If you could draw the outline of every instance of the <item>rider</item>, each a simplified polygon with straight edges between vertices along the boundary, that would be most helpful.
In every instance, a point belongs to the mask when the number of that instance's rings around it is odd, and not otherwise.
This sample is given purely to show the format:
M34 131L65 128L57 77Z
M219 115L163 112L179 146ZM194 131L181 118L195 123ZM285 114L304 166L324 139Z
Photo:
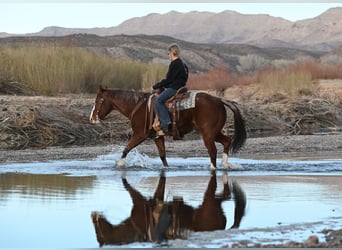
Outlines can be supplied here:
M168 51L168 55L171 62L169 66L168 71L166 75L166 78L157 83L153 85L153 89L165 88L165 90L156 98L155 103L156 111L158 115L160 122L160 126L162 131L157 135L164 135L169 129L170 124L171 126L171 121L169 113L165 105L165 101L171 97L176 94L177 90L186 85L186 82L188 78L188 69L186 65L182 61L180 57L180 49L178 45L174 43L169 46Z

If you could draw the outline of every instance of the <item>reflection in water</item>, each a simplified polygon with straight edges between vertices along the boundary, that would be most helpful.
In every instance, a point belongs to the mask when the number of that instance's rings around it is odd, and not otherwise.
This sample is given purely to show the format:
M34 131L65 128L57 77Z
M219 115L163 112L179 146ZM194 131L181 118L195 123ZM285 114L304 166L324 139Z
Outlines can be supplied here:
M229 186L227 174L224 172L224 185L222 193L216 194L217 183L215 170L211 172L211 176L202 203L199 207L195 208L185 203L182 197L173 197L173 201L165 202L164 197L166 178L164 172L161 170L159 181L153 197L147 198L143 196L129 184L125 176L122 176L122 184L129 193L133 202L133 206L130 217L129 217L117 225L112 225L100 212L92 212L91 215L99 245L102 246L106 244L125 244L135 242L161 242L168 239L186 238L188 233L192 231L204 231L223 230L226 226L226 218L221 205L223 201L230 200L233 194L235 203L234 222L231 228L238 228L245 211L246 203L246 195L237 182L233 182Z
M39 197L42 199L49 199L49 197L54 197L58 196L63 198L67 196L74 195L78 192L84 192L93 188L93 184L96 177L92 176L71 177L67 175L59 174L60 175L52 174L27 174L23 173L19 174L15 173L5 173L0 175L1 188L0 191L0 201L6 201L6 197L14 192L15 192L23 196L30 197L34 196Z

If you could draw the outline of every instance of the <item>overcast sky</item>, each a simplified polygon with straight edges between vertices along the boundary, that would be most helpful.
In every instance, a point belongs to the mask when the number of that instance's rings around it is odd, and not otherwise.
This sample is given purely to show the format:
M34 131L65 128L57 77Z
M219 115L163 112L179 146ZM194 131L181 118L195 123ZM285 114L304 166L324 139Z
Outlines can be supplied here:
M147 15L151 13L158 13L163 14L173 10L185 13L191 11L208 11L217 13L226 10L234 10L242 14L268 14L275 17L281 17L293 21L316 17L328 9L335 7L342 7L342 3L256 3L182 3L178 2L170 3L147 3L87 2L73 3L51 1L51 3L45 3L41 1L32 2L28 1L0 1L0 8L1 12L0 19L0 32L15 33L20 34L38 32L44 28L50 26L57 26L69 28L83 28L106 27L116 26L128 19Z

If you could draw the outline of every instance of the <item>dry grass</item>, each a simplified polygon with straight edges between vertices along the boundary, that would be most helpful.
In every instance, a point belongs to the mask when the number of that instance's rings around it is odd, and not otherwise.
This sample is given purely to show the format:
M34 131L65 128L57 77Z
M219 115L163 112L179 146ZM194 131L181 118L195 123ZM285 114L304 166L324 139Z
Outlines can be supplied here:
M263 74L260 78L260 82L258 83L260 90L264 96L268 96L278 94L278 93L286 95L286 96L295 97L302 95L311 95L316 92L318 86L317 82L313 80L311 74L303 72L272 72Z
M72 47L60 47L49 43L44 45L20 47L16 48L0 46L0 80L10 82L18 82L27 86L38 94L49 95L54 95L70 93L95 93L99 84L106 86L129 89L139 89L155 83L156 79L162 78L165 74L160 65L142 63L124 60L119 61L111 58L98 55L80 48Z

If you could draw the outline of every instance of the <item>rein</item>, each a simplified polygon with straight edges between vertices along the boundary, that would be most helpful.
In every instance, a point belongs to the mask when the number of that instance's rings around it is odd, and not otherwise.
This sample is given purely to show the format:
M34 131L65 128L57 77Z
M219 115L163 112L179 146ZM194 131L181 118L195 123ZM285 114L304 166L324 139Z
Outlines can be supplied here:
M96 112L96 118L98 121L98 114L102 107L103 101L104 103L104 99L102 96L99 102L100 103L98 108Z
M148 93L144 93L142 97L136 105L129 116L130 121L132 121L133 116L134 116L137 111L148 98L146 98L150 95Z
M135 114L139 109L148 99L150 95L149 93L144 93L142 97L136 105L129 116L130 121L132 122L132 120ZM146 107L144 123L144 132L146 135L146 128L148 116L148 107Z

